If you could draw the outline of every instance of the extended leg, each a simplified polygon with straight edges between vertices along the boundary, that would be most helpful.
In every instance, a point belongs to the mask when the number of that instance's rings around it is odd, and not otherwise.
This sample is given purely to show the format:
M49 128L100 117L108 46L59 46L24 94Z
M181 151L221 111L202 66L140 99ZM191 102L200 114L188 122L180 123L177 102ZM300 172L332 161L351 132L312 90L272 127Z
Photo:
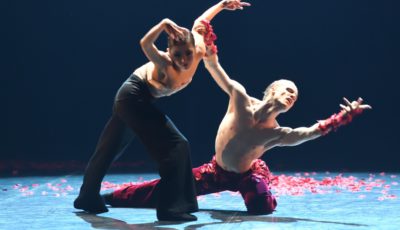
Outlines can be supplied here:
M156 208L159 195L159 189L160 189L158 185L160 181L159 179L156 180L148 181L136 184L134 184L124 188L116 190L114 192L104 195L103 196L106 203L114 207L128 207L151 208ZM212 163L206 163L199 167L191 169L195 178L195 184L197 195L204 195L221 191L217 183L215 176L215 169Z
M211 162L209 163L203 164L203 165L193 169L192 171L195 178L195 184L198 197L200 195L205 195L209 194L223 191L223 190L217 179L216 174L215 163Z
M156 208L158 202L159 192L159 188L158 184L160 180L158 179L156 180L148 181L129 186L121 189L115 190L114 192L104 195L103 196L106 203L114 207L125 207L148 208Z
M109 167L114 160L124 149L133 138L133 134L127 129L122 121L114 114L109 120L104 129L97 144L95 152L91 158L86 168L79 196L74 202L74 208L81 209L93 213L100 213L108 211L102 198L99 193L102 181Z
M187 140L174 125L171 120L150 103L122 101L125 105L118 107L119 114L124 121L135 133L144 144L152 157L157 162L159 173L161 178L158 184L159 190L157 209L157 215L160 220L169 219L163 217L175 216L186 213L194 212L198 210L195 190L193 176L191 169L190 148Z

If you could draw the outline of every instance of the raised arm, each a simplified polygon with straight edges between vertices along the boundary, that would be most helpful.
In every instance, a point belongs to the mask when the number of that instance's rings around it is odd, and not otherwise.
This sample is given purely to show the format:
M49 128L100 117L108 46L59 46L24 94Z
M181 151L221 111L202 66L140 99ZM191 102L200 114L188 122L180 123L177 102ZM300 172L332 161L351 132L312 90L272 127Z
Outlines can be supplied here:
M245 96L246 92L243 86L239 83L231 79L220 64L218 60L218 57L216 53L208 53L213 51L209 50L211 49L207 49L208 55L203 59L206 68L209 72L220 88L224 91L231 97L238 94L243 94Z
M338 114L334 114L327 119L318 121L318 122L310 127L301 127L293 129L286 127L281 127L275 128L280 134L277 145L284 146L294 146L327 134L332 131L336 131L339 127L347 124L351 122L354 117L360 114L367 109L371 109L371 105L363 104L363 99L359 97L357 101L350 102L345 98L344 99L346 105L339 104L342 109Z
M198 23L203 20L211 21L218 13L225 9L228 10L235 10L239 9L242 10L244 6L250 6L250 3L245 2L241 2L241 0L223 0L208 9L200 16L196 19L194 24L195 26L197 22Z
M208 9L201 15L196 19L193 25L192 30L195 39L196 45L197 46L201 48L205 51L205 47L203 39L203 23L201 22L205 21L209 23L214 17L224 9L233 11L238 9L242 10L244 6L250 6L250 3L244 2L239 1L241 0L223 0Z
M141 47L147 58L157 66L161 67L165 67L170 61L167 55L165 55L156 47L155 42L164 30L172 39L181 39L188 30L186 28L180 27L170 20L166 18L150 29L146 34L140 41Z

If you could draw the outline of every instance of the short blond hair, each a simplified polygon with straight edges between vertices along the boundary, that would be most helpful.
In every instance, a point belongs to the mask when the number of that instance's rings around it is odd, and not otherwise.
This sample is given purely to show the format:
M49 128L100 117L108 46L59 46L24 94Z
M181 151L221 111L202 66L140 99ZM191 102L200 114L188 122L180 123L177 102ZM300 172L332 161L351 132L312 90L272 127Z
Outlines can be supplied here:
M269 93L272 89L276 82L280 80L277 80L271 83L271 84L267 86L263 93L264 94L263 99L264 100L265 100Z
M277 83L279 83L283 81L287 81L292 83L295 85L293 86L297 86L294 84L295 83L291 81L286 79L278 79L280 80L276 80L266 87L266 88L263 94L264 94L263 99L264 101L270 93L270 92L274 87ZM298 92L297 93L298 95Z

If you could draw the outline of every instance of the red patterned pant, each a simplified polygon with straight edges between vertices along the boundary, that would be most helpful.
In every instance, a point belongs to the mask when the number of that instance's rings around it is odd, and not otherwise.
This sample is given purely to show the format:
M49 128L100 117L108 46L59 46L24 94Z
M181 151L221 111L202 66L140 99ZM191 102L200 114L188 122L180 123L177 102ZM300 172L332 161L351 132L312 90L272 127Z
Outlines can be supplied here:
M270 183L271 174L265 162L259 159L254 161L250 170L244 173L236 173L223 170L216 162L214 157L210 162L199 167L192 169L195 180L197 195L204 195L228 190L234 192L239 191L244 200L246 206L249 213L258 214L267 214L272 213L277 205L275 197L271 194L269 185ZM133 185L114 191L111 195L105 196L106 203L116 207L156 207L159 191L158 186L159 180L152 180L154 181L145 182Z

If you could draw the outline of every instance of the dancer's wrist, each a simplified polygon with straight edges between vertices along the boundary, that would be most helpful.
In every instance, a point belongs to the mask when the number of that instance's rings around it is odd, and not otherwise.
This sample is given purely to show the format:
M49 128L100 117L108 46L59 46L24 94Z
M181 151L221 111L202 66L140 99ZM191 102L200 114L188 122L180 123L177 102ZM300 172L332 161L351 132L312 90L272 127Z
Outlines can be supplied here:
M347 111L343 109L338 114L334 114L327 119L318 121L319 124L318 127L322 135L326 135L332 131L335 131L341 126L349 124L353 119L356 116L362 113L362 109L356 109L349 111Z

